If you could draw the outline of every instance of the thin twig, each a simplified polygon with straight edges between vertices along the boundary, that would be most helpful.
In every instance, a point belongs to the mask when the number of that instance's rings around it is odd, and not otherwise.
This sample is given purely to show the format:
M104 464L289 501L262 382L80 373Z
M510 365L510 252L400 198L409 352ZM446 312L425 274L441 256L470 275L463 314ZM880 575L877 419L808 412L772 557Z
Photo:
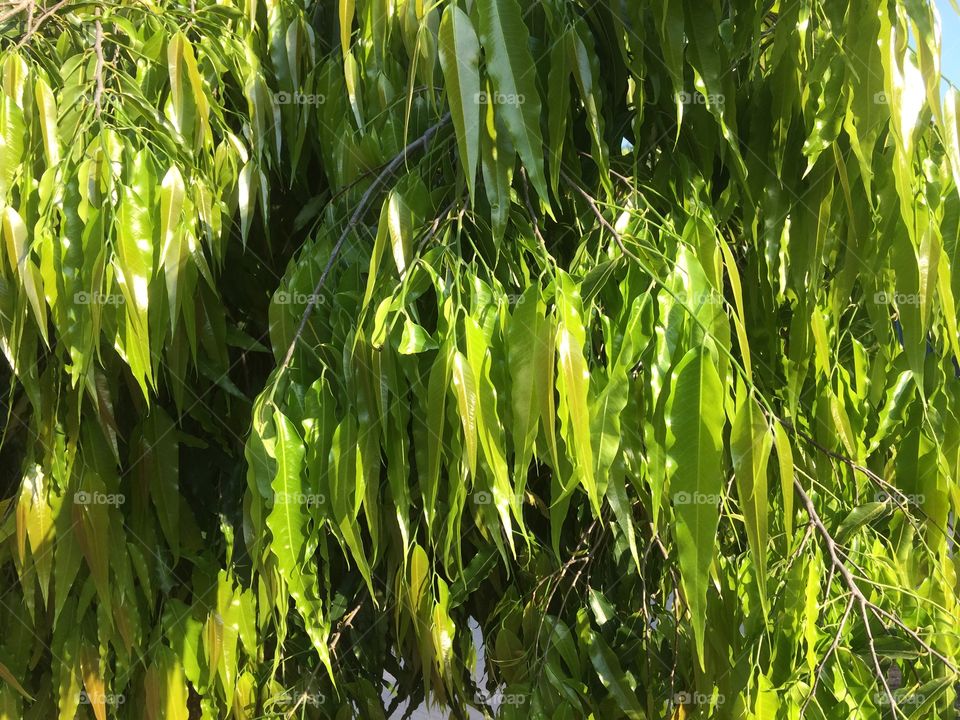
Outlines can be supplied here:
M338 626L328 645L330 656L334 654L337 645L345 629L352 627L352 622L365 603L366 597L363 597L357 605L346 615L339 621ZM319 671L322 666L318 665L314 670L307 682L307 685L295 703L286 714L286 718L292 718L296 712L309 699L310 695L309 690Z
M811 436L786 419L779 419L785 428L792 431L815 448L829 457L845 464L853 470L862 474L883 490L886 494L903 513L912 526L919 531L921 528L914 518L909 508L910 500L902 491L880 476L851 458L824 446ZM927 514L922 507L916 506L916 512L923 516L923 520L932 524L935 528L948 535L948 531Z
M15 5L9 10L1 15L0 16L0 23L4 23L29 7L32 4L28 1ZM31 16L28 21L28 29L32 19L32 11ZM32 8L30 8L31 12Z
M450 121L451 115L447 113L421 136L407 145L380 173L366 190L333 248L304 312L296 332L289 346L283 361L276 372L278 377L285 371L292 359L297 344L317 303L317 299L336 260L348 236L362 219L375 193L384 182L395 174L398 169L407 159L409 155L425 147L436 133Z
M593 534L598 524L599 518L594 518L584 532L583 536L570 557L558 570L540 581L534 589L531 603L544 580L548 580L555 576L559 575L555 584L546 599L533 645L534 649L539 647L540 637L544 623L549 612L551 603L567 572L573 565L584 561L588 563L596 555L592 554L584 556L580 555L581 551L586 548L592 539ZM556 614L559 620L567 598L577 583L586 565L581 565L573 579L561 603L561 610ZM538 680L545 659L549 649L549 644L544 650L538 663L537 676Z
M803 504L811 522L821 537L825 549L833 567L840 576L850 595L851 603L855 602L864 621L868 644L875 671L895 714L898 710L896 700L879 665L873 635L869 623L868 610L878 616L883 616L908 633L910 637L928 653L937 658L954 674L960 674L958 670L947 658L937 651L912 630L906 626L902 619L878 606L868 599L862 591L846 564L839 558L838 545L818 514L811 498L806 492L798 479L794 478L794 487ZM817 685L815 676L814 690ZM812 689L808 697L814 693Z
M832 564L840 575L850 594L851 603L856 602L864 622L868 640L868 645L874 664L876 674L887 696L895 713L897 705L884 676L876 655L875 645L867 613L868 606L873 606L860 589L855 579L845 564L840 559L837 552L837 544L817 512L811 498L806 492L798 479L794 478L794 486L803 503L811 522L819 533Z
M596 201L582 188L575 182L570 177L562 168L560 173L565 182L579 193L583 197L602 226L612 234L620 249L623 254L632 258L639 260L634 254L627 250L624 244L620 234L612 224L605 218L597 205Z
M52 6L37 18L32 27L26 32L17 45L17 49L22 48L25 43L35 34L43 22L57 12L61 8L69 2L69 0L61 0ZM19 7L16 12L21 11L24 7Z
M347 628L352 627L352 622L363 606L367 597L365 595L356 606L345 616L341 619L335 632L329 644L329 648L331 655L335 650L337 645L343 633Z
M814 680L810 690L801 707L800 712L801 717L805 716L806 707L815 695L819 683L823 672L829 659L837 649L844 628L854 604L854 598L851 594L832 642L827 652L819 662L814 673Z
M104 81L103 77L104 69L103 38L103 30L100 18L101 14L101 8L97 7L95 11L96 18L95 23L95 32L94 49L96 57L95 78L96 83L93 100L95 117L99 118L101 111L101 105L104 88Z

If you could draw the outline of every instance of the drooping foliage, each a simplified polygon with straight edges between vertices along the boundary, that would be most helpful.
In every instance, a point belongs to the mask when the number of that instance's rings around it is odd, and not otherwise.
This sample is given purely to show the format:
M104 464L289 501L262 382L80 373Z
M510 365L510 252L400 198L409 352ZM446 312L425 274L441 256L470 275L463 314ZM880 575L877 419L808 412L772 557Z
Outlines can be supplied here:
M960 653L955 519L960 506L960 193L960 93L941 88L939 15L929 1L459 0L157 0L101 2L15 0L0 8L0 340L6 361L0 514L0 718L398 717L424 701L453 713L515 718L952 718Z

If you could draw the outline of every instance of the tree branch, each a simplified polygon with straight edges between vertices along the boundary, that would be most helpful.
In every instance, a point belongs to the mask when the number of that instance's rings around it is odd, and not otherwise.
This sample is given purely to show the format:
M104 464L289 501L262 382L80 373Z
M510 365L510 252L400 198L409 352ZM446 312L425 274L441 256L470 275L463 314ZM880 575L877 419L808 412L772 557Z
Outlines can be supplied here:
M315 287L293 338L277 373L278 378L290 364L297 344L317 303L317 299L336 260L348 236L362 219L374 195L382 184L396 173L398 169L407 159L409 155L425 147L437 132L451 120L451 114L447 113L421 136L410 143L396 156L385 167L367 188L333 248L327 262Z
M103 39L104 35L100 18L101 14L101 10L98 6L95 11L96 16L95 25L95 34L94 49L96 57L95 78L96 83L93 100L95 112L95 117L99 118L101 111L101 106L104 87L104 81L103 76L104 68Z
M937 658L955 674L960 674L957 668L944 656L927 643L914 631L906 626L900 618L876 605L865 596L846 564L839 558L838 545L818 514L811 498L806 492L798 479L794 478L794 487L801 500L812 524L820 536L832 566L840 576L850 595L850 601L832 646L818 667L812 688L807 701L812 697L822 670L822 666L835 649L840 633L853 603L858 604L858 609L864 621L868 644L875 671L895 714L898 710L896 700L882 672L876 652L874 638L869 623L868 610L878 617L885 617L894 624L907 632L909 636L929 654Z

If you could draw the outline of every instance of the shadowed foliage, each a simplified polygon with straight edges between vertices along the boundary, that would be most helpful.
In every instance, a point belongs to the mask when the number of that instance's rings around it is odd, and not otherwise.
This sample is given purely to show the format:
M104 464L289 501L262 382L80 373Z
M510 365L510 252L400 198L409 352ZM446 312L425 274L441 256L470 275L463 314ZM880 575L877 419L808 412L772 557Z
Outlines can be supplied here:
M0 7L0 334L4 385L0 480L0 719L400 718L427 704L441 717L550 718L953 719L960 660L956 517L960 504L960 193L960 92L941 86L939 15L928 0L600 0L110 0L10 0Z

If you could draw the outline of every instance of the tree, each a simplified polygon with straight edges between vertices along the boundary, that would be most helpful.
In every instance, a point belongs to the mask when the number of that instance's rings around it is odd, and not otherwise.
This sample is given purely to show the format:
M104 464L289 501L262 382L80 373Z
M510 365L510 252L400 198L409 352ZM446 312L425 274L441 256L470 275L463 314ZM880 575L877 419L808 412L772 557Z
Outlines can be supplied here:
M960 504L960 273L960 129L956 89L941 97L939 16L930 2L610 2L475 0L38 2L18 0L0 10L0 344L7 362L0 540L0 718L142 717L398 717L426 700L459 718L476 711L503 718L951 718L960 656L955 520Z

